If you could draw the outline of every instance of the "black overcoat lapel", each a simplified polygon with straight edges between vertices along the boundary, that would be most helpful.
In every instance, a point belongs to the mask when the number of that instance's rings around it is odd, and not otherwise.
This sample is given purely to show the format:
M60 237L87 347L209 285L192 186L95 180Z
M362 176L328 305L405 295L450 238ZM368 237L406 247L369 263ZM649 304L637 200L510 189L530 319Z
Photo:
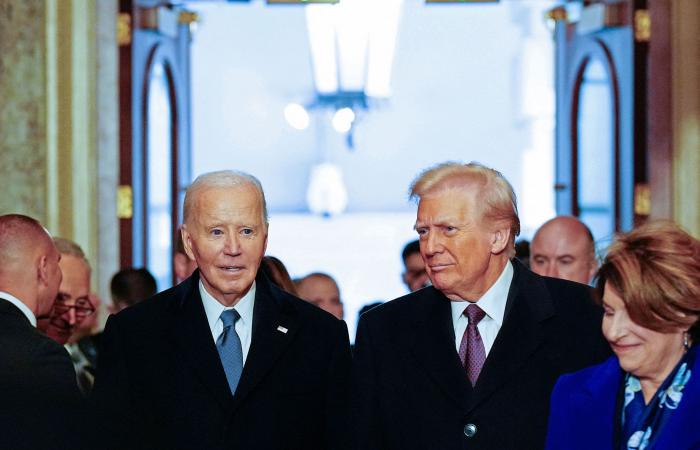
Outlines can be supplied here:
M253 316L253 329L250 348L237 390L234 397L232 410L233 414L251 392L273 367L275 363L285 351L293 340L301 325L296 310L292 304L284 298L287 294L272 286L265 276L259 271L256 281L256 292Z
M175 288L171 320L170 333L172 339L180 350L184 361L190 366L201 383L206 386L218 403L225 409L229 408L232 397L225 373L218 354L206 316L199 290L199 277L197 271L190 278Z
M423 297L415 300L418 311L414 316L414 320L410 325L414 328L403 334L410 336L408 346L410 352L415 358L419 365L427 374L455 404L460 410L466 410L472 389L468 381L455 347L454 327L452 321L450 302L444 295L433 287L422 289Z
M474 393L470 406L470 410L487 400L489 396L510 380L517 379L519 369L529 360L532 355L544 341L544 335L542 322L554 315L554 307L551 298L542 281L535 277L517 261L513 261L514 273L509 291L503 323L484 365L474 389Z

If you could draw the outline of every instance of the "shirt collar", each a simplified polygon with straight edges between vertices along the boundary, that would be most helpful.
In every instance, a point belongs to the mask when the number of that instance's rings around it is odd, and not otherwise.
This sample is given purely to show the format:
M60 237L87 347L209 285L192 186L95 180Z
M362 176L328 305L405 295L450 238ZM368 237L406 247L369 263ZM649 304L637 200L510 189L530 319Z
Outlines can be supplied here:
M34 328L37 326L37 322L36 317L29 307L17 298L6 292L0 290L0 298L4 299L8 301L18 308L27 318Z
M254 281L247 293L237 303L234 307L227 307L222 304L207 292L201 280L199 282L199 289L210 330L214 331L214 327L221 314L225 310L234 309L238 312L243 323L248 325L252 324L253 309L256 290L256 282Z
M486 314L489 317L497 323L499 327L502 325L508 295L514 272L512 262L508 261L498 279L481 298L477 300L477 304ZM453 323L455 323L463 313L467 305L466 301L451 301L451 307Z

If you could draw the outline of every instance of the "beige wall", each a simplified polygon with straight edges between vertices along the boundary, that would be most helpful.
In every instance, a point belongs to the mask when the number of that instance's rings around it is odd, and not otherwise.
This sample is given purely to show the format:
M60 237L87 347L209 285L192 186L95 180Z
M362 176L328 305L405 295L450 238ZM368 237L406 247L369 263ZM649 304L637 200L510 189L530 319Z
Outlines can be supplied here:
M5 186L0 201L0 213L19 212L38 218L53 234L75 240L84 248L94 268L94 288L104 297L109 278L118 266L118 227L115 204L118 166L117 51L115 34L117 5L115 0L0 0L0 129L0 176Z
M38 19L45 15L45 0L8 1L0 0L0 177L3 181L3 193L0 197L0 213L17 212L35 217L45 224L47 219L47 167L48 151L46 143L47 123L46 60L45 23Z
M697 237L700 237L700 63L700 0L677 0L672 3L672 61L674 61L672 72L673 150L674 159L673 164L674 183L673 198L673 216L676 221Z

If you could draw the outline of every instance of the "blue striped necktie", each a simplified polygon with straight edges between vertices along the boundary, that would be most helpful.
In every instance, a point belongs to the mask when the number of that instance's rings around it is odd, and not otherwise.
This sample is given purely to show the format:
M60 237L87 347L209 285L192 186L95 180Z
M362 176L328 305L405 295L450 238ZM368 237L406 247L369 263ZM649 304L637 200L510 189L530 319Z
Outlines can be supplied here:
M240 379L243 367L242 348L240 339L235 329L235 324L241 315L234 309L223 311L220 317L225 328L217 340L216 345L225 373L232 394L235 394L236 389Z

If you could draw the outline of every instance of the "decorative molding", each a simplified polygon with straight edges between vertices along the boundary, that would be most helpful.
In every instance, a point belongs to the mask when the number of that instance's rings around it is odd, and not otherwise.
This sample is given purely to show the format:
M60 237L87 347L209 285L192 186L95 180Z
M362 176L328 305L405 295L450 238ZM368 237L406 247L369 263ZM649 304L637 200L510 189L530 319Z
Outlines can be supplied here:
M133 216L133 194L132 187L128 185L119 185L117 192L117 217L120 219L131 219Z
M635 11L634 18L634 26L635 40L638 42L649 42L651 38L651 20L649 12L647 9L641 9Z
M634 214L641 216L649 216L651 212L651 194L650 189L648 184L638 183L640 184L635 185L634 204Z
M199 16L196 12L188 11L180 11L178 17L178 23L186 25L190 25L199 22Z
M121 46L131 45L132 35L132 24L131 15L127 13L119 13L117 17L116 33L117 39L117 44Z
M566 8L563 6L558 6L547 11L545 18L556 21L556 22L561 21L568 22L569 17Z

